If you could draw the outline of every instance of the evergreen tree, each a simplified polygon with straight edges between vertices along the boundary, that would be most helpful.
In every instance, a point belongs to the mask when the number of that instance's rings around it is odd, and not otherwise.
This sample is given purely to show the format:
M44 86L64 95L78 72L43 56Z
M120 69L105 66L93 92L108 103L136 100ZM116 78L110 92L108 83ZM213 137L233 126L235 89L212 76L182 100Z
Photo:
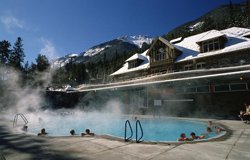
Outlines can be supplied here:
M11 45L8 41L4 40L2 41L0 41L0 64L6 64L8 63L11 51L10 49Z
M248 27L250 27L250 0L246 0L245 9L245 14L246 22L245 26Z
M22 37L18 37L14 45L13 50L10 57L10 65L17 69L21 70L23 69L22 64L24 61L24 57L25 57L22 41L24 41L20 38Z
M53 73L52 78L52 85L55 89L57 88L61 88L66 84L68 84L68 76L67 72L64 67L58 69Z
M48 69L50 65L48 59L45 55L39 54L38 53L38 57L36 59L37 66L37 70L40 72L44 71Z
M214 29L216 29L216 25L214 20L210 17L206 17L204 20L204 22L201 28L199 29L202 29L198 32L203 32L208 31Z
M234 7L231 0L230 0L229 9L230 18L230 22L232 26L235 26L235 18Z
M103 77L104 81L106 77L107 63L106 52L104 52L103 61L103 68L102 69Z

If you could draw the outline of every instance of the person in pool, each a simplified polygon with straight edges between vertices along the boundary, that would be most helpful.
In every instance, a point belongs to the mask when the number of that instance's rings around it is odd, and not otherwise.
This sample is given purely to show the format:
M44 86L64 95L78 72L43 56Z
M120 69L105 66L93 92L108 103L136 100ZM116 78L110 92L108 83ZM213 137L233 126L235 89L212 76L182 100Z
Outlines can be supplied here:
M209 138L210 136L209 135L214 131L209 127L207 127L206 130L206 132L201 134L204 135L204 138Z
M73 128L70 132L70 134L73 135L71 136L76 135L75 130Z
M223 131L225 131L225 129L219 126L216 126L215 129L215 133L219 134Z
M22 129L23 131L27 132L28 128L27 124L26 126L25 124Z
M206 137L203 135L199 136L195 136L197 135L193 132L191 132L190 135L190 139L193 140L202 139Z
M82 136L88 136L86 135L92 136L96 135L95 134L91 132L90 133L90 129L86 129L85 132L86 133L81 133Z
M207 132L208 134L212 132L212 129L209 127L207 127Z
M181 133L180 138L179 137L178 141L186 141L190 140L188 137L187 139L185 133Z
M40 133L38 133L38 136L43 136L48 134L45 129L44 127L43 130L42 128Z

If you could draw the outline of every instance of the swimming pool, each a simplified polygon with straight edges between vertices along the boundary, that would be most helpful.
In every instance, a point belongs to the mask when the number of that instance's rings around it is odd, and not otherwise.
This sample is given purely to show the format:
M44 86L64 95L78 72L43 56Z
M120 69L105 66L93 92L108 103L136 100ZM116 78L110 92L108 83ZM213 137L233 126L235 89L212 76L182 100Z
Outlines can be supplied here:
M87 114L76 115L72 114L64 115L54 115L46 116L46 118L41 118L37 116L32 118L29 122L28 127L29 127L28 131L35 134L39 133L42 128L45 128L48 135L53 136L70 136L70 130L73 129L75 130L76 134L80 135L83 132L88 128L93 132L98 135L110 135L115 137L124 138L125 121L129 118L134 133L132 138L135 139L135 126L136 122L134 117L130 117L118 116L106 114ZM172 118L168 118L137 118L140 120L143 130L144 134L143 139L144 141L163 142L175 141L179 138L181 133L185 133L189 138L190 132L195 132L197 136L206 133L207 123L201 121L187 120ZM208 133L206 138L211 138L219 135L213 132L209 134ZM130 135L130 131L128 130L128 136ZM140 137L140 131L138 136Z

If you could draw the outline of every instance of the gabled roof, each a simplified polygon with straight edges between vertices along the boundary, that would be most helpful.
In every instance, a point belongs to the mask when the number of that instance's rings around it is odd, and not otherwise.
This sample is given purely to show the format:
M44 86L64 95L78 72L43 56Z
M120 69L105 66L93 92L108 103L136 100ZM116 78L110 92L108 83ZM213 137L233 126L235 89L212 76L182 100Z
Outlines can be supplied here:
M135 54L129 58L124 62L127 62L132 61L137 59L144 60L145 60L145 56L144 56L140 54L137 53Z
M246 28L234 27L229 28L224 30L223 31L236 36L240 36L244 37L245 36L250 35L250 29Z
M173 48L171 49L175 48L169 41L161 37L157 38L162 42L167 45L171 48Z
M137 53L128 59L128 60L133 57L137 57L137 56L141 58L139 59L143 59L143 62L138 66L134 68L130 68L129 70L128 66L128 62L126 59L126 63L123 66L123 67L118 70L110 75L111 76L118 75L126 73L128 73L141 70L148 69L149 67L149 56L146 56L146 53L149 51L147 50L142 53L140 54Z
M179 42L183 40L183 37L179 37L175 39L173 39L169 42L173 44L174 44Z
M153 43L150 48L141 54L136 53L136 54L127 59L126 62L122 68L110 75L112 76L146 69L150 68L148 52L150 51L158 40L172 48L176 49L182 52L177 58L175 62L180 62L199 58L211 56L240 50L245 49L249 49L250 47L250 39L243 36L250 34L250 29L244 28L234 27L219 31L215 30L212 30L195 35L188 37L184 38L181 42L173 44L172 44L165 39L161 37L157 38ZM223 49L218 50L209 52L201 53L200 52L200 46L196 43L207 40L222 36L226 38L227 38L227 40ZM136 59L140 59L144 60L140 66L133 68L128 69L128 62Z
M206 32L205 31L202 35L202 37L199 37L201 38L197 40L196 43L203 42L201 41L206 41L212 39L224 36L226 35L221 32L217 30L211 30Z
M180 42L173 45L178 48L182 51L181 55L177 57L176 62L178 62L204 57L211 56L224 53L250 48L250 39L246 38L242 36L250 31L249 29L236 27L232 27L224 30L219 31L213 30L205 32L185 38ZM196 43L201 40L205 40L206 34L210 38L224 35L227 39L227 41L225 44L224 48L219 50L209 52L201 53L200 52L200 46Z
M149 49L149 51L148 51L149 53L151 49L152 51L152 49L158 40L160 41L172 49L175 49L180 50L176 47L175 46L175 45L170 43L169 41L161 37L157 37L159 38L155 39L153 43ZM148 52L147 54L148 56Z

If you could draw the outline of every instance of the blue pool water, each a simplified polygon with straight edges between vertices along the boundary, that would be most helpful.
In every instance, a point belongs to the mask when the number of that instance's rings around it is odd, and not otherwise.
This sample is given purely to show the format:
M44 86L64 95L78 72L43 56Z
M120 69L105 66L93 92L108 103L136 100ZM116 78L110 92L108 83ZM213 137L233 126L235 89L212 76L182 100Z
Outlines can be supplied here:
M40 132L41 128L45 128L50 136L70 136L70 130L73 129L80 135L80 133L84 132L87 127L93 132L98 135L111 135L117 137L124 138L125 120L129 119L134 133L132 138L135 139L135 126L136 122L134 118L127 118L123 117L123 118L110 115L102 116L104 115L99 115L91 116L86 115L76 116L52 116L52 118L40 119L40 121L34 121L30 120L28 125L29 127L29 132L36 134ZM207 122L186 120L170 118L137 118L140 120L143 130L144 134L143 139L145 141L153 141L157 142L162 141L176 141L179 137L181 133L185 133L187 137L190 137L190 132L195 132L197 136L206 133ZM206 138L210 138L218 135L213 132L210 134L208 134ZM130 129L127 132L128 137L130 134ZM140 130L138 135L140 138Z

